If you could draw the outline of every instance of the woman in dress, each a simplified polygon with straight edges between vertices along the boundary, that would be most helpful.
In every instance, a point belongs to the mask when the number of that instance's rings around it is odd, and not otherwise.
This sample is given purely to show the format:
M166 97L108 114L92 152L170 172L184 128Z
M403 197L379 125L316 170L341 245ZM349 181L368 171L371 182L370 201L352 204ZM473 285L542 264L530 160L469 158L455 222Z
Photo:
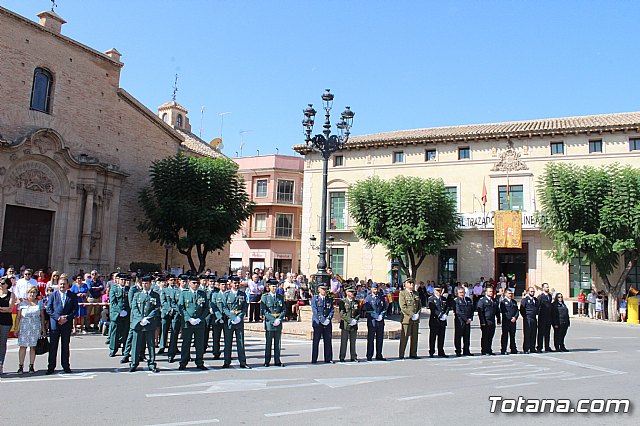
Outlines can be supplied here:
M47 288L48 288L52 287L56 292L58 289L58 282L60 275L61 274L57 271L53 271L51 278L51 279L47 284Z
M569 352L565 346L564 341L568 328L570 325L569 312L568 308L564 302L562 293L557 293L554 302L552 303L551 316L551 320L554 330L554 343L556 351L561 352Z
M80 303L86 303L86 299L89 292L89 287L84 281L83 283L82 275L78 275L74 284L70 289L70 291L76 294L78 299L79 304L77 317L74 320L74 328L72 334L79 332L86 335L86 329L87 328L83 329L84 321L86 314L86 310L87 308Z
M34 366L36 355L36 346L39 338L44 335L44 307L38 299L39 291L37 287L30 287L27 292L27 299L20 303L18 307L18 314L16 318L16 324L14 332L18 336L19 354L19 364L18 373L23 373L23 366L27 348L30 348L30 358L29 373L35 373Z
M16 301L15 295L9 291L12 285L12 279L5 277L0 279L0 374L3 374L3 368L7 347L7 342L10 331L13 324L12 312Z

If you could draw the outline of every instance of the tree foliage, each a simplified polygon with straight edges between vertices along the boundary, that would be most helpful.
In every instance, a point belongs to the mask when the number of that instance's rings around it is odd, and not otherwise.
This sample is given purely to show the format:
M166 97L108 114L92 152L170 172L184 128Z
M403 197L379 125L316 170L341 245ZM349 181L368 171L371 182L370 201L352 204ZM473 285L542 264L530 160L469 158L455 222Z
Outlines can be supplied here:
M175 245L178 250L187 257L191 269L201 273L205 269L207 253L221 249L230 241L232 235L238 231L245 220L249 217L254 206L245 190L244 180L237 175L238 165L227 158L192 157L180 154L154 162L150 168L151 184L140 191L139 200L146 216L138 225L139 230L148 234L150 241ZM193 255L194 247L199 264L196 268Z
M640 249L640 169L615 164L598 167L586 166L581 167L571 164L549 163L538 183L541 205L541 230L553 241L552 257L557 261L568 264L572 258L580 257L594 264L604 284L604 290L609 293L609 318L613 320L617 319L617 307L616 298L620 296L624 288L627 276L637 262ZM627 259L624 270L617 280L611 282L609 277L618 267L621 259Z
M350 185L348 193L349 213L356 223L356 235L371 246L382 245L387 249L388 255L392 260L398 260L406 274L415 279L418 270L427 255L438 255L441 250L457 242L461 236L456 204L447 191L442 179L426 179L415 177L399 176L389 181L385 181L376 176Z

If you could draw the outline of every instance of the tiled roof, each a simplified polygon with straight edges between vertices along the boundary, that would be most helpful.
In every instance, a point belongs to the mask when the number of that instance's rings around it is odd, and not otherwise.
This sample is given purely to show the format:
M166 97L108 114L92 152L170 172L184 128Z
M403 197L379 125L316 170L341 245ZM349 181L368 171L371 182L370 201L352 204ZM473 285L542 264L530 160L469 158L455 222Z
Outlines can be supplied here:
M640 112L621 113L571 117L492 123L404 130L351 137L345 148L352 149L377 146L386 144L461 141L496 138L547 136L560 135L570 133L581 133L624 130L640 131ZM300 153L305 153L309 151L305 145L295 145L294 150Z
M182 111L186 114L188 112L185 107L184 107L175 101L171 101L165 103L161 105L158 109L160 111L172 108L172 107L178 109Z
M184 137L184 142L180 143L182 147L197 154L214 158L224 156L221 152L217 151L204 141L194 134L183 129L175 127L174 130L175 130Z

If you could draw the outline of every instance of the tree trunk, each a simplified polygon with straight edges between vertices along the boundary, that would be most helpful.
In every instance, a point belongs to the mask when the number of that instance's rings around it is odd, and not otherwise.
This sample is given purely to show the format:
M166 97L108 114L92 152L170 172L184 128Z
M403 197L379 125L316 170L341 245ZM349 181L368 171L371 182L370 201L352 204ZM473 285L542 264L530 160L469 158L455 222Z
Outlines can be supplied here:
M206 264L206 259L207 253L204 249L204 245L197 244L196 246L197 254L199 262L199 266L197 270L199 274L203 272L205 268Z
M192 271L196 271L196 269L192 254L193 246L191 246L188 250L178 249L179 252L187 257L191 272Z

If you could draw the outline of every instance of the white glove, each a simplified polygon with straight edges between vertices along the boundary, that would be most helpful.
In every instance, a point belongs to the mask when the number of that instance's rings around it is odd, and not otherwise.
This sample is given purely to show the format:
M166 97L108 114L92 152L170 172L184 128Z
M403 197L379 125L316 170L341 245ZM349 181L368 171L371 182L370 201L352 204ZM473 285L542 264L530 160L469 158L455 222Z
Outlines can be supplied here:
M127 311L125 310L121 310L119 315L120 317L124 317L127 316Z
M213 310L214 309L210 308L210 314L213 314Z
M196 318L195 321L195 325L196 325L200 324L202 320L200 318Z
M275 321L274 319L273 325L275 326L279 326L281 322L281 320L280 319L276 319Z
M190 324L195 326L196 324L197 326L197 323L195 318L190 318L188 321Z
M330 321L330 319L326 318L328 319L324 319L326 320L322 322L322 325L326 326L329 325Z
M224 324L224 319L220 319L218 322L221 324Z
M411 318L413 321L414 319L414 321L419 319L419 313L414 313Z
M149 324L149 322L147 317L144 317L140 322L141 327L142 326L145 326Z
M446 321L447 317L447 314L442 314L439 319L442 321Z
M383 319L383 315L381 314L380 313L376 319L376 321L382 321Z
M353 326L357 324L359 322L355 319L353 319L350 321L350 325Z
M236 317L232 322L233 324L237 324L240 323L241 319L240 317Z

